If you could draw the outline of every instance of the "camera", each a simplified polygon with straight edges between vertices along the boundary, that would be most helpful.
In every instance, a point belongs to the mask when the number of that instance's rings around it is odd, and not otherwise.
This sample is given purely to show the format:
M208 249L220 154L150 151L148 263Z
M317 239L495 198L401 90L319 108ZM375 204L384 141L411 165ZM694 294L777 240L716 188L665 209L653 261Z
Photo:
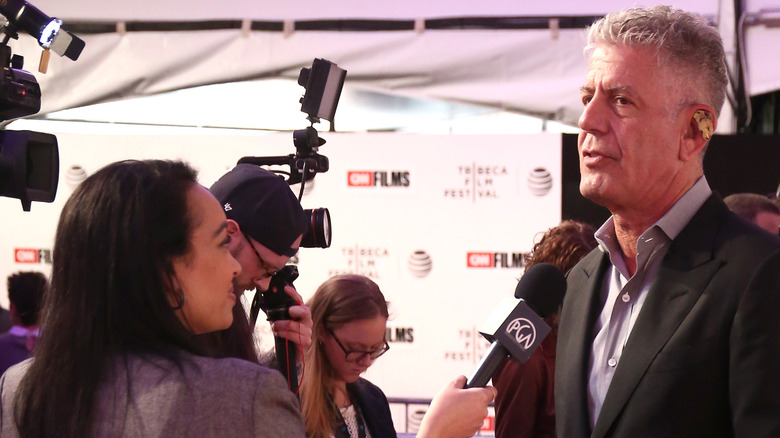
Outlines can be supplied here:
M333 128L333 120L347 72L328 60L314 59L311 68L302 68L297 82L307 90L300 100L302 112L306 113L311 124L319 122L321 118L330 121ZM306 182L312 180L317 173L327 172L329 168L328 158L318 153L320 147L326 143L320 136L312 125L303 129L293 131L293 143L297 152L286 156L264 157L242 157L237 164L245 163L263 166L289 166L289 172L273 170L278 173L287 174L286 182L290 185L301 183L298 202L302 199ZM298 277L298 268L293 265L287 265L276 273L271 279L268 290L255 295L250 310L250 324L254 328L260 308L265 312L269 321L285 320L290 319L289 310L290 306L297 304L283 289L288 285L292 286L293 281ZM327 208L305 209L308 220L308 229L304 232L300 246L307 247L328 248L331 243L331 218ZM291 391L297 392L297 378L291 377L296 375L296 346L283 338L275 337L275 350L278 363L277 367L288 380Z
M24 61L21 56L12 54L11 49L7 44L11 38L18 39L17 30L22 30L35 37L45 50L42 58L41 71L45 73L46 57L50 49L61 56L66 56L73 60L77 59L85 45L83 41L61 29L62 21L49 17L24 0L2 0L0 4L0 13L8 19L8 23L1 29L5 36L0 44L0 122L37 113L40 109L41 99L41 90L34 76L22 69ZM0 196L20 199L24 211L30 211L32 201L43 202L53 202L57 191L59 172L59 159L57 139L54 135L32 131L18 131L0 130Z
M300 100L302 112L306 113L311 124L317 123L322 119L329 120L332 124L347 72L328 60L315 58L310 68L302 68L297 82L307 90ZM286 156L260 157L247 156L238 160L239 164L246 163L264 166L280 165L289 167L289 171L275 171L287 175L286 182L290 185L300 183L299 202L302 198L306 182L311 180L318 174L329 171L329 161L326 156L319 154L319 148L326 143L312 125L303 129L293 131L293 143L297 152ZM309 219L309 228L303 236L301 247L329 248L331 241L331 218L327 208L305 209Z

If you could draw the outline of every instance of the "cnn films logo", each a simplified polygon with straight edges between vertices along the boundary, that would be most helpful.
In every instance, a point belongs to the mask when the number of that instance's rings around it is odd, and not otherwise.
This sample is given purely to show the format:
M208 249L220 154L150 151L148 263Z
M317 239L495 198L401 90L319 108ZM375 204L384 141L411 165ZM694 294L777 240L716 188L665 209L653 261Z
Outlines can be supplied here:
M461 165L457 167L457 172L459 183L449 188L444 189L444 198L451 199L469 199L475 202L484 199L499 199L505 185L510 183L509 173L505 165L479 165L473 163L469 165Z
M525 260L527 253L488 252L487 252L467 252L467 268L521 268L525 266Z
M391 261L389 249L382 247L371 247L356 245L352 247L341 247L342 267L328 270L328 275L331 276L347 274L355 274L362 275L378 281L381 277L380 272L393 268L389 265Z
M518 345L525 350L529 350L535 343L537 335L535 326L530 320L521 317L513 320L508 324L505 330L507 335L513 336Z
M409 187L410 183L410 171L406 170L401 170L397 171L348 171L348 187Z
M51 264L52 262L50 249L15 248L14 253L14 257L15 263L22 263L29 264L42 263Z
M389 327L389 325L386 329L385 338L388 343L414 343L414 327Z

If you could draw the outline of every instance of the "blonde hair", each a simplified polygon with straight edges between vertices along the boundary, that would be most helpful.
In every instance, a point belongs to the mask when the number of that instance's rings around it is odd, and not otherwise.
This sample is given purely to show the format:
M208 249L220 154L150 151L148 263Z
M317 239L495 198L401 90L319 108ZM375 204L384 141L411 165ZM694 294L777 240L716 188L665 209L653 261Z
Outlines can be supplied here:
M327 438L332 435L336 419L331 400L336 389L335 375L319 339L324 331L335 329L354 320L370 319L378 316L389 317L387 303L377 284L368 278L360 275L339 275L326 280L317 290L314 295L307 303L312 312L313 326L312 336L313 342L305 354L306 369L303 376L300 389L302 414L305 420L306 436L310 438Z

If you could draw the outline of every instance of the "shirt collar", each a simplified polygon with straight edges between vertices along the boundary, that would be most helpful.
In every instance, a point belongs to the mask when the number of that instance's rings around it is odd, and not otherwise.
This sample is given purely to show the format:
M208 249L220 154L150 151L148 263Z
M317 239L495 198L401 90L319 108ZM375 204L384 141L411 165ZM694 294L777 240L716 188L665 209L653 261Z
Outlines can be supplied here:
M652 233L657 226L670 240L674 240L710 196L712 191L705 177L701 176L691 188L682 196L674 204L658 221L642 234ZM621 254L616 236L613 217L611 217L597 230L594 235L599 245L600 250L610 255L615 254ZM618 260L612 260L613 264Z

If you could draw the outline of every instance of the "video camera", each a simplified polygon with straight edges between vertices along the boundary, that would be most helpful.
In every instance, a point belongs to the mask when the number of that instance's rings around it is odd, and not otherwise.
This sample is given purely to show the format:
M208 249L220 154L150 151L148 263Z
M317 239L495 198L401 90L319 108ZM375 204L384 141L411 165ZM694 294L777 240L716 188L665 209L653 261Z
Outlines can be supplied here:
M307 120L313 125L323 119L333 122L336 110L347 72L330 61L318 58L313 61L312 68L302 68L298 78L298 84L304 87L306 91L300 100L302 112L308 114ZM264 166L289 166L289 172L273 170L278 173L288 174L286 181L289 185L300 183L299 202L302 198L306 182L311 180L318 174L329 171L329 159L318 153L319 147L325 144L325 140L319 137L317 131L312 125L302 130L294 130L293 137L296 153L285 156L259 157L242 157L237 164L246 163ZM330 246L331 238L330 215L326 208L304 210L309 218L310 228L304 235L300 247L326 248Z
M328 60L315 58L311 68L302 68L297 82L306 89L305 93L300 99L302 112L308 114L307 120L313 125L323 119L330 121L332 128L334 117L347 72ZM286 181L289 185L301 183L298 201L302 199L306 182L312 180L316 174L329 171L329 162L327 157L319 154L318 149L325 143L312 125L302 130L295 130L292 138L297 152L286 156L264 157L243 157L237 162L266 166L289 166L289 172L279 172L288 174ZM250 310L251 324L254 328L260 308L265 312L269 321L290 319L288 307L298 304L283 289L298 277L298 268L291 264L281 269L272 278L267 291L255 295ZM331 240L330 214L327 208L305 209L309 222L309 229L304 233L300 246L326 248L330 246ZM289 382L291 391L297 392L297 378L289 378L296 375L296 348L293 343L277 337L275 347L279 369Z
M11 48L7 45L11 38L18 39L17 31L22 30L37 38L40 46L44 48L39 71L45 73L48 62L49 50L73 60L77 59L85 45L83 41L62 29L62 21L48 16L24 0L1 0L0 13L9 21L1 30L5 35L0 46L0 122L37 113L41 104L41 90L34 76L23 70L23 57L12 54ZM32 201L52 202L56 195L59 173L59 160L57 139L54 135L32 131L16 131L0 130L0 196L20 199L24 211L30 211Z

